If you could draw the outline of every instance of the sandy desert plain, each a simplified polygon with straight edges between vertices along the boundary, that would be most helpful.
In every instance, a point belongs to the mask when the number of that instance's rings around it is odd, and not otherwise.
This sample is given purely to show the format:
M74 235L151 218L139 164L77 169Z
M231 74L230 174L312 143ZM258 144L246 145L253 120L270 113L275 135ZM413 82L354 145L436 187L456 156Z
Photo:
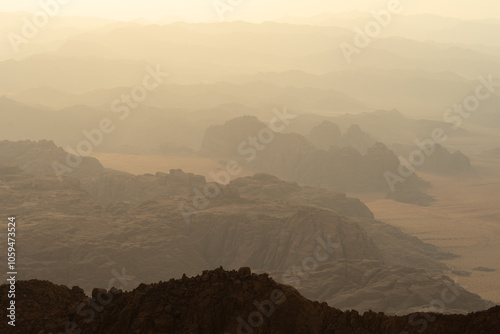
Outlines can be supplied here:
M467 179L419 173L424 179L432 183L433 187L426 191L437 199L430 207L423 207L401 203L385 199L379 194L350 194L351 196L360 198L370 209L374 213L376 218L399 228L403 231L417 237L425 242L433 244L448 252L459 256L453 259L444 261L451 269L449 275L467 289L479 295L496 303L500 302L500 292L497 285L500 280L499 257L491 254L500 254L500 204L497 197L500 192L500 160L490 159L485 158L480 155L470 155L474 167L481 176L472 176ZM473 269L482 267L496 270L494 271L479 271Z

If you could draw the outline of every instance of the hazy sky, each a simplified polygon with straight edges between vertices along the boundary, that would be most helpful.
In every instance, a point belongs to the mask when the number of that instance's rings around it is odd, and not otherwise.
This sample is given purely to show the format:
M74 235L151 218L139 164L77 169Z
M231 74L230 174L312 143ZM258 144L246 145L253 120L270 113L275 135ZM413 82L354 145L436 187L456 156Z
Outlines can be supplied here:
M200 21L213 21L218 19L213 6L214 2L225 3L239 3L232 12L227 12L227 20L239 20L258 21L275 19L284 16L311 16L327 12L340 12L356 10L369 11L386 7L390 0L139 0L71 0L63 9L62 15L76 15L106 17L116 19L127 19L144 18L155 20L168 16L179 16L187 20ZM422 13L431 13L454 17L471 18L500 18L500 1L496 0L400 0L404 7L407 14ZM1 1L0 6L0 11L23 11L34 12L40 8L39 2L50 2L55 0L17 0L13 1Z

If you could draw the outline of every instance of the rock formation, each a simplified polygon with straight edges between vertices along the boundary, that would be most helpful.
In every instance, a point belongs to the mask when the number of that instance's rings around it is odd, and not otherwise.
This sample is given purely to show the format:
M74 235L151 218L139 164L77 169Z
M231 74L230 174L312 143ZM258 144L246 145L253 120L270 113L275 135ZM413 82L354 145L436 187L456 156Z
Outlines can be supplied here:
M439 297L445 283L453 280L443 276L447 269L439 261L442 255L436 248L373 219L373 215L362 202L328 190L301 186L264 174L234 180L227 187L206 182L204 178L174 170L166 174L136 176L124 173L116 180L108 180L106 172L95 179L88 177L81 180L71 176L64 177L62 182L55 176L35 176L12 166L2 166L0 170L0 211L16 213L22 230L23 249L18 256L20 279L44 279L69 286L78 285L88 291L94 286L107 287L114 274L123 270L135 278L127 288L133 288L140 282L149 283L168 277L178 277L184 273L191 276L203 269L221 266L233 269L245 266L269 273L278 280L290 284L296 281L290 270L299 269L310 278L296 288L307 296L332 303L338 308L408 313ZM487 308L489 304L474 294L464 291L456 303L448 305L446 310L468 312ZM391 292L394 286L400 287L396 293ZM212 191L218 195L206 197Z

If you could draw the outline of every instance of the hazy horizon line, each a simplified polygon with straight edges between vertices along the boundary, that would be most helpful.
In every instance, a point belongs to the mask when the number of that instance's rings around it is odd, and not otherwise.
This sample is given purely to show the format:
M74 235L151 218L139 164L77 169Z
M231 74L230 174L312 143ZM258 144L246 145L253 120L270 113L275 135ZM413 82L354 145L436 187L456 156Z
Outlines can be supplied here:
M164 21L173 20L166 24L177 23L187 23L191 24L210 23L229 23L240 22L256 24L269 23L267 22L300 25L324 25L320 23L293 23L281 22L286 19L297 20L305 20L317 18L323 16L331 16L326 19L351 20L355 20L365 15L370 15L370 11L356 10L350 10L352 11L325 12L313 15L285 15L271 19L264 19L260 20L245 18L238 18L232 19L228 18L221 22L216 16L212 19L195 19L183 17L176 15L166 15L160 18L137 17L133 18L119 18L100 15L74 14L66 14L62 13L57 16L60 18L78 18L104 20L112 22L135 23L146 22L154 24ZM445 19L453 19L472 22L495 21L500 21L500 17L494 17L468 18L450 15L443 15L435 13L411 13L409 14L399 14L403 17L413 17L424 16L437 17ZM4 10L0 10L0 14L6 14L24 16L29 15L33 15L33 12L18 10L14 11ZM347 16L345 18L339 17L343 15ZM354 13L358 16L353 16Z

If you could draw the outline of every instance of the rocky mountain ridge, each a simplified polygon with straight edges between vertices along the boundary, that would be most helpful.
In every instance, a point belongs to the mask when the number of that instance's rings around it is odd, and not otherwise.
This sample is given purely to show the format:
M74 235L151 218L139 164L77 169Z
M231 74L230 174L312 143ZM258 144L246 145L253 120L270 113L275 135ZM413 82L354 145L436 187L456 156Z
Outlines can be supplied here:
M228 333L285 334L399 334L403 333L412 334L420 333L437 334L494 334L500 327L500 307L465 315L447 315L420 312L404 316L389 316L371 311L361 314L356 311L341 311L326 304L311 301L303 297L292 287L277 283L266 274L252 274L250 268L241 268L237 271L225 271L222 267L190 278L186 277L147 285L142 284L132 291L126 293L120 289L94 289L88 298L78 286L71 289L44 281L32 280L18 282L17 314L16 327L9 327L5 321L0 323L0 332L5 333L61 333L65 332L122 334L131 333L211 334ZM6 297L8 286L4 284L0 288L2 303ZM0 314L4 319L7 311L2 307ZM446 298L455 296L450 289Z

